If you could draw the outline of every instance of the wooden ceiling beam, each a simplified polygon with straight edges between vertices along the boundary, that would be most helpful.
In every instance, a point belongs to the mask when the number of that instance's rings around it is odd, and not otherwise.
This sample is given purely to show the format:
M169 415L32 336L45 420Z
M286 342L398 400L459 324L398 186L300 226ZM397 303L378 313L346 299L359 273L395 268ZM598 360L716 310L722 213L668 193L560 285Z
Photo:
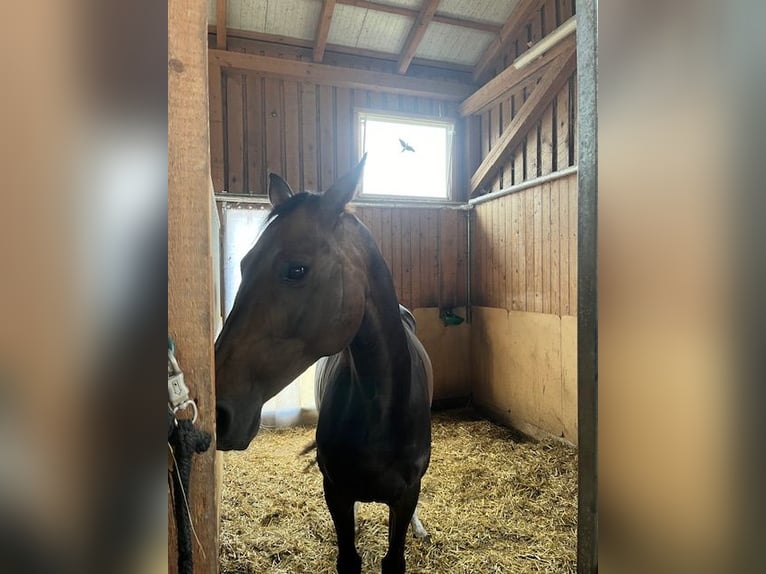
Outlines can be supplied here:
M461 83L430 79L407 77L389 73L304 62L282 58L211 49L209 53L209 61L218 62L222 67L237 70L245 73L250 72L283 77L320 84L362 89L451 101L459 101L465 99L471 92L471 86Z
M313 49L313 41L265 33L236 29L228 29L227 39L239 39L278 44L294 48L305 49ZM369 58L373 58L391 62L398 62L399 55L389 53L334 44L327 42L325 52ZM414 57L411 65L423 66L443 69L466 74L473 72L473 67L468 65ZM207 32L214 35L216 32L215 25L210 25Z
M470 191L472 195L486 185L495 174L497 170L513 151L539 119L552 99L566 83L576 67L576 50L573 44L565 53L560 54L547 70L528 98L522 105L517 114L509 124L471 177L470 184Z
M574 38L570 38L557 45L541 56L520 69L511 65L476 91L463 102L460 107L460 116L466 116L481 113L494 104L506 94L517 86L544 69L560 55L571 50L575 43Z
M400 74L405 74L426 31L437 9L440 0L425 0L417 17L410 30L398 63L398 70Z
M381 12L395 14L413 18L417 18L419 12L409 8L398 6L377 3L366 0L337 0L338 4L349 5ZM433 15L433 21L445 24L478 30L496 34L500 32L502 26L487 22L482 22L470 20L439 14Z
M518 33L523 25L534 11L539 8L544 0L519 0L508 19L500 31L498 37L494 39L487 49L479 59L474 69L473 80L478 83L483 77L491 65L497 58L507 41Z
M227 0L217 0L216 7L216 46L218 49L225 50L227 49Z
M336 3L336 0L324 0L318 23L316 36L313 48L313 58L314 62L321 62L323 58L327 42L332 18Z

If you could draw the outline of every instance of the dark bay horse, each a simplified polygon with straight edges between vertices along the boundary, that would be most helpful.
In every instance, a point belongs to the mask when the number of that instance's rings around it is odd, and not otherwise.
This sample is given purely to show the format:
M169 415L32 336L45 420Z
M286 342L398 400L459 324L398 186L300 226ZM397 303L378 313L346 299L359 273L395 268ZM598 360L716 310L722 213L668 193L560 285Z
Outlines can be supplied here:
M286 182L272 173L268 192L273 208L267 224L251 251L241 260L242 281L233 306L216 343L217 441L218 450L245 449L258 431L263 404L320 357L334 356L321 370L325 375L316 435L318 464L323 475L325 498L336 529L338 545L337 571L341 574L362 572L354 540L354 506L357 501L386 503L389 507L389 549L381 564L383 573L405 572L404 550L407 528L417 505L421 480L429 464L431 444L430 409L432 377L427 355L403 321L389 270L368 229L344 208L356 191L364 160L321 195L308 193L293 194Z

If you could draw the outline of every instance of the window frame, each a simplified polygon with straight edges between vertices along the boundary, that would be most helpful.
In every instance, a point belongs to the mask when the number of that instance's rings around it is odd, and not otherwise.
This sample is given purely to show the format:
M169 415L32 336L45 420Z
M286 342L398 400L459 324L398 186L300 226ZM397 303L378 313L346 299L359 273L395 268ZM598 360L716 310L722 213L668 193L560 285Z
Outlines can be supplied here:
M392 120L402 120L401 123L414 123L412 124L447 126L452 128L451 148L449 152L446 196L440 197L428 197L413 195L364 194L363 180L360 184L360 192L353 201L361 203L423 203L436 205L446 203L453 203L455 195L454 191L458 176L457 153L458 119L452 116L425 114L385 110L366 107L353 107L354 122L353 147L355 161L360 161L363 151L361 120L363 115Z

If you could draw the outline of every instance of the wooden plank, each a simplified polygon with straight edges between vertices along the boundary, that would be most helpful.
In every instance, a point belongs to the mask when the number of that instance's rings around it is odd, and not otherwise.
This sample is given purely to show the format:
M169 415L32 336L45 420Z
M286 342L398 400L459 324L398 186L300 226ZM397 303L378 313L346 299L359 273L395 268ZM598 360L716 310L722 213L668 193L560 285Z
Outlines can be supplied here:
M394 281L396 287L397 297L400 302L402 301L402 248L401 225L401 218L402 210L399 208L391 208L391 249L392 253L391 268L390 268Z
M484 159L479 167L471 178L471 193L483 186L489 181L503 161L536 123L550 100L564 84L576 65L576 55L574 50L571 51L552 64L529 98L524 102L516 116L503 133L499 141Z
M543 288L543 261L542 257L543 249L542 191L542 186L536 186L532 192L534 204L533 216L534 218L534 287L535 298L534 303L534 311L539 313L543 312L542 298Z
M551 217L551 183L546 183L541 186L541 197L542 205L541 209L542 227L542 258L541 262L542 280L542 313L551 314L551 235L552 228Z
M481 295L481 304L485 306L491 306L490 294L491 278L491 267L489 262L491 256L490 231L490 204L485 204L484 208L481 212L482 231L481 244L482 251L481 264L482 273L480 289Z
M410 30L399 59L398 66L398 73L405 74L424 35L437 9L440 0L424 0L421 8Z
M561 302L561 316L567 316L572 314L570 305L569 290L570 257L569 242L569 178L559 180L559 191L560 213L559 236L561 265L560 266L560 281L559 286Z
M460 115L465 116L481 113L527 81L541 75L550 64L562 54L567 52L575 43L574 38L568 38L557 45L537 59L522 68L518 69L511 65L478 89L461 103L459 109Z
M247 192L255 194L267 194L266 173L264 114L264 101L263 78L250 74L245 76L247 89L246 109L247 135L246 151L248 180L247 181Z
M472 216L467 210L466 212L456 212L457 220L457 232L458 244L457 249L456 296L456 300L455 304L459 306L463 305L467 305L466 280L468 272L467 265L467 218Z
M501 106L499 105L489 110L489 148L491 149L497 142L501 134L501 121L500 123ZM491 191L497 191L500 189L500 173L491 180Z
M515 257L518 251L516 243L516 231L514 228L514 223L515 197L512 195L506 198L506 207L504 215L505 234L506 240L505 252L506 284L506 307L509 311L514 310L517 303L515 298L516 288L515 282L518 276L516 261Z
M569 245L569 288L570 312L573 316L577 314L577 270L578 266L577 249L578 236L577 229L577 218L578 214L577 203L578 192L576 179L570 177L569 188L569 234L570 238Z
M540 121L539 117L531 127L527 135L526 174L526 179L532 179L540 176L539 167L539 159ZM537 43L541 36L541 22L538 14L534 15L528 28L527 45L533 45ZM547 101L541 103L540 117L541 118L548 103ZM533 93L536 86L530 91Z
M283 83L283 95L284 139L283 137L285 172L286 180L293 190L301 190L300 137L300 126L299 122L300 114L298 99L298 82L286 80Z
M560 180L551 182L550 212L551 222L550 234L551 238L550 269L551 313L557 315L561 315L561 307L560 273L561 261L560 236L560 203L559 199L560 195Z
M526 152L526 147L522 140L520 143L511 153L513 164L513 184L516 185L524 181L524 171L525 167L524 156ZM512 97L512 107L521 105L525 99L523 96L524 92L522 91Z
M554 123L553 110L555 98L543 113L540 125L540 144L539 148L540 162L539 171L540 175L547 175L553 172L553 143Z
M382 208L380 211L380 239L378 245L389 269L389 271L392 267L392 253L391 208Z
M474 68L473 77L474 82L479 82L490 69L508 41L516 35L518 31L539 6L542 0L519 0L499 34L488 47L479 59Z
M494 214L495 202L490 202L486 204L484 211L486 224L485 243L485 253L484 262L486 271L484 287L485 295L485 304L490 307L495 307L494 295L496 284L494 278L496 271L494 263L495 250L494 239Z
M411 283L413 307L422 307L422 280L424 273L421 257L422 244L425 239L423 235L423 223L421 220L422 210L412 210L410 214L411 224Z
M507 211L510 207L510 197L501 197L498 206L498 229L499 245L498 262L500 273L498 277L500 296L498 303L501 308L509 309L509 299L507 257L506 252L508 247L507 242L507 229L506 225L507 215Z
M440 271L439 282L439 300L440 306L449 308L457 306L457 285L458 277L457 272L459 247L458 240L458 211L449 209L443 209L438 211L439 223L439 241L437 245Z
M405 211L399 209L401 226L401 235L399 239L401 246L401 255L402 269L401 274L402 296L402 304L411 309L412 309L414 304L412 286L412 239L413 227L411 219L412 210Z
M513 157L511 156L505 160L501 173L501 187L504 188L510 187L513 183ZM511 107L511 98L505 98L502 102L501 126L500 127L501 133L507 128L512 118L513 111Z
M544 38L550 33L556 29L559 25L556 21L555 13L556 11L556 0L545 0L541 8L541 26L542 38Z
M335 107L336 131L335 146L337 166L337 172L340 177L352 168L353 137L353 115L351 102L352 98L351 90L346 88L336 88Z
M227 131L227 191L234 193L244 193L244 170L244 148L243 87L241 74L227 74L226 79L227 100L226 105Z
M223 67L246 72L253 72L340 87L368 89L372 91L429 97L440 100L464 100L470 93L472 88L468 85L449 81L410 77L376 71L340 67L323 64L309 63L266 56L217 50L208 50L211 61L217 62Z
M319 191L319 185L317 163L318 144L316 110L317 112L316 87L313 83L303 82L300 86L301 114L302 154L302 189L310 191Z
M494 250L493 261L495 270L492 279L494 283L494 306L502 308L505 307L505 284L503 281L503 269L505 266L505 253L503 250L503 243L504 239L502 234L500 222L503 209L503 197L499 200L494 202L494 213L492 217L492 245Z
M324 0L317 27L313 49L313 58L314 62L321 62L323 58L327 42L331 22L335 7L336 0Z
M220 50L227 50L227 0L217 0L216 5L216 47Z
M282 80L277 78L265 77L264 81L265 145L266 168L268 172L285 175L283 149L283 118L284 114L283 105Z
M336 175L335 170L335 142L334 137L335 133L334 118L334 90L333 86L320 85L317 90L318 104L318 114L319 154L319 173L321 190L325 191L334 183Z
M536 296L535 291L535 232L535 221L534 214L535 206L534 189L528 189L523 192L525 196L525 204L526 212L525 229L526 271L527 275L526 280L526 311L534 312Z
M209 103L210 141L211 175L215 192L219 193L225 191L225 165L223 95L223 83L221 66L210 62L208 71L209 77Z
M207 18L206 3L199 1L168 0L168 138L167 142L168 172L168 253L168 291L167 306L168 334L174 338L178 359L185 373L185 380L199 409L198 428L212 434L215 429L215 400L213 346L215 322L211 236L211 192L208 85L205 32ZM218 568L218 500L215 477L215 449L214 445L205 452L193 457L188 497L191 517L199 542L192 542L195 572L215 572ZM169 513L168 572L177 573L175 534L171 529L172 517Z
M418 11L401 6L385 4L364 0L338 0L339 4L351 5L372 10L415 18L418 16ZM433 15L433 21L455 26L479 30L496 34L500 32L502 26L487 22L474 21L440 14Z
M512 291L512 309L521 311L526 309L526 278L525 261L526 263L524 230L525 216L524 194L522 192L511 195L512 203L512 212L511 216L512 232L511 256L513 264Z
M422 307L434 307L439 305L438 287L439 283L438 236L437 213L432 209L423 209L420 216L422 233L421 252L421 289Z
M561 170L569 166L569 84L567 83L560 89L556 98L556 161L557 169Z

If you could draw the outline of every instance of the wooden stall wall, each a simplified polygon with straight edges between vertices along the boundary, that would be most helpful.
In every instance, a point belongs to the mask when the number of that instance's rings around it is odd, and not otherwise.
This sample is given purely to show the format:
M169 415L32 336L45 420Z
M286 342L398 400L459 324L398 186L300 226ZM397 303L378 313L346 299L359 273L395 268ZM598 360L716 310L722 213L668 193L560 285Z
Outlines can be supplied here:
M518 146L511 153L510 157L485 187L487 191L495 191L513 186L538 177L559 171L576 163L577 126L575 121L576 101L576 74L572 73L568 80L544 110L541 117ZM506 69L531 46L574 15L574 0L545 0L526 22L521 26L521 31L507 43L508 47L499 59L494 70L495 75ZM542 70L508 93L496 104L478 115L479 121L481 158L484 159L499 139L503 131L516 116L521 106L527 99L543 74Z
M248 73L211 66L211 125L220 125L211 142L214 186L217 192L265 195L267 172L272 171L282 174L294 189L323 190L355 163L354 110L360 108L456 119L456 130L462 129L456 101L326 85L252 72ZM231 38L228 50L293 60L311 61L311 50L243 39ZM324 63L386 71L395 63L328 52ZM461 80L467 76L458 72L421 67L420 73L424 78ZM458 171L453 180L462 183L468 175ZM463 190L463 185L456 185L455 190Z
M472 228L472 264L471 268L473 397L476 403L500 420L533 435L548 433L577 443L576 358L577 244L577 178L574 174L475 206Z

